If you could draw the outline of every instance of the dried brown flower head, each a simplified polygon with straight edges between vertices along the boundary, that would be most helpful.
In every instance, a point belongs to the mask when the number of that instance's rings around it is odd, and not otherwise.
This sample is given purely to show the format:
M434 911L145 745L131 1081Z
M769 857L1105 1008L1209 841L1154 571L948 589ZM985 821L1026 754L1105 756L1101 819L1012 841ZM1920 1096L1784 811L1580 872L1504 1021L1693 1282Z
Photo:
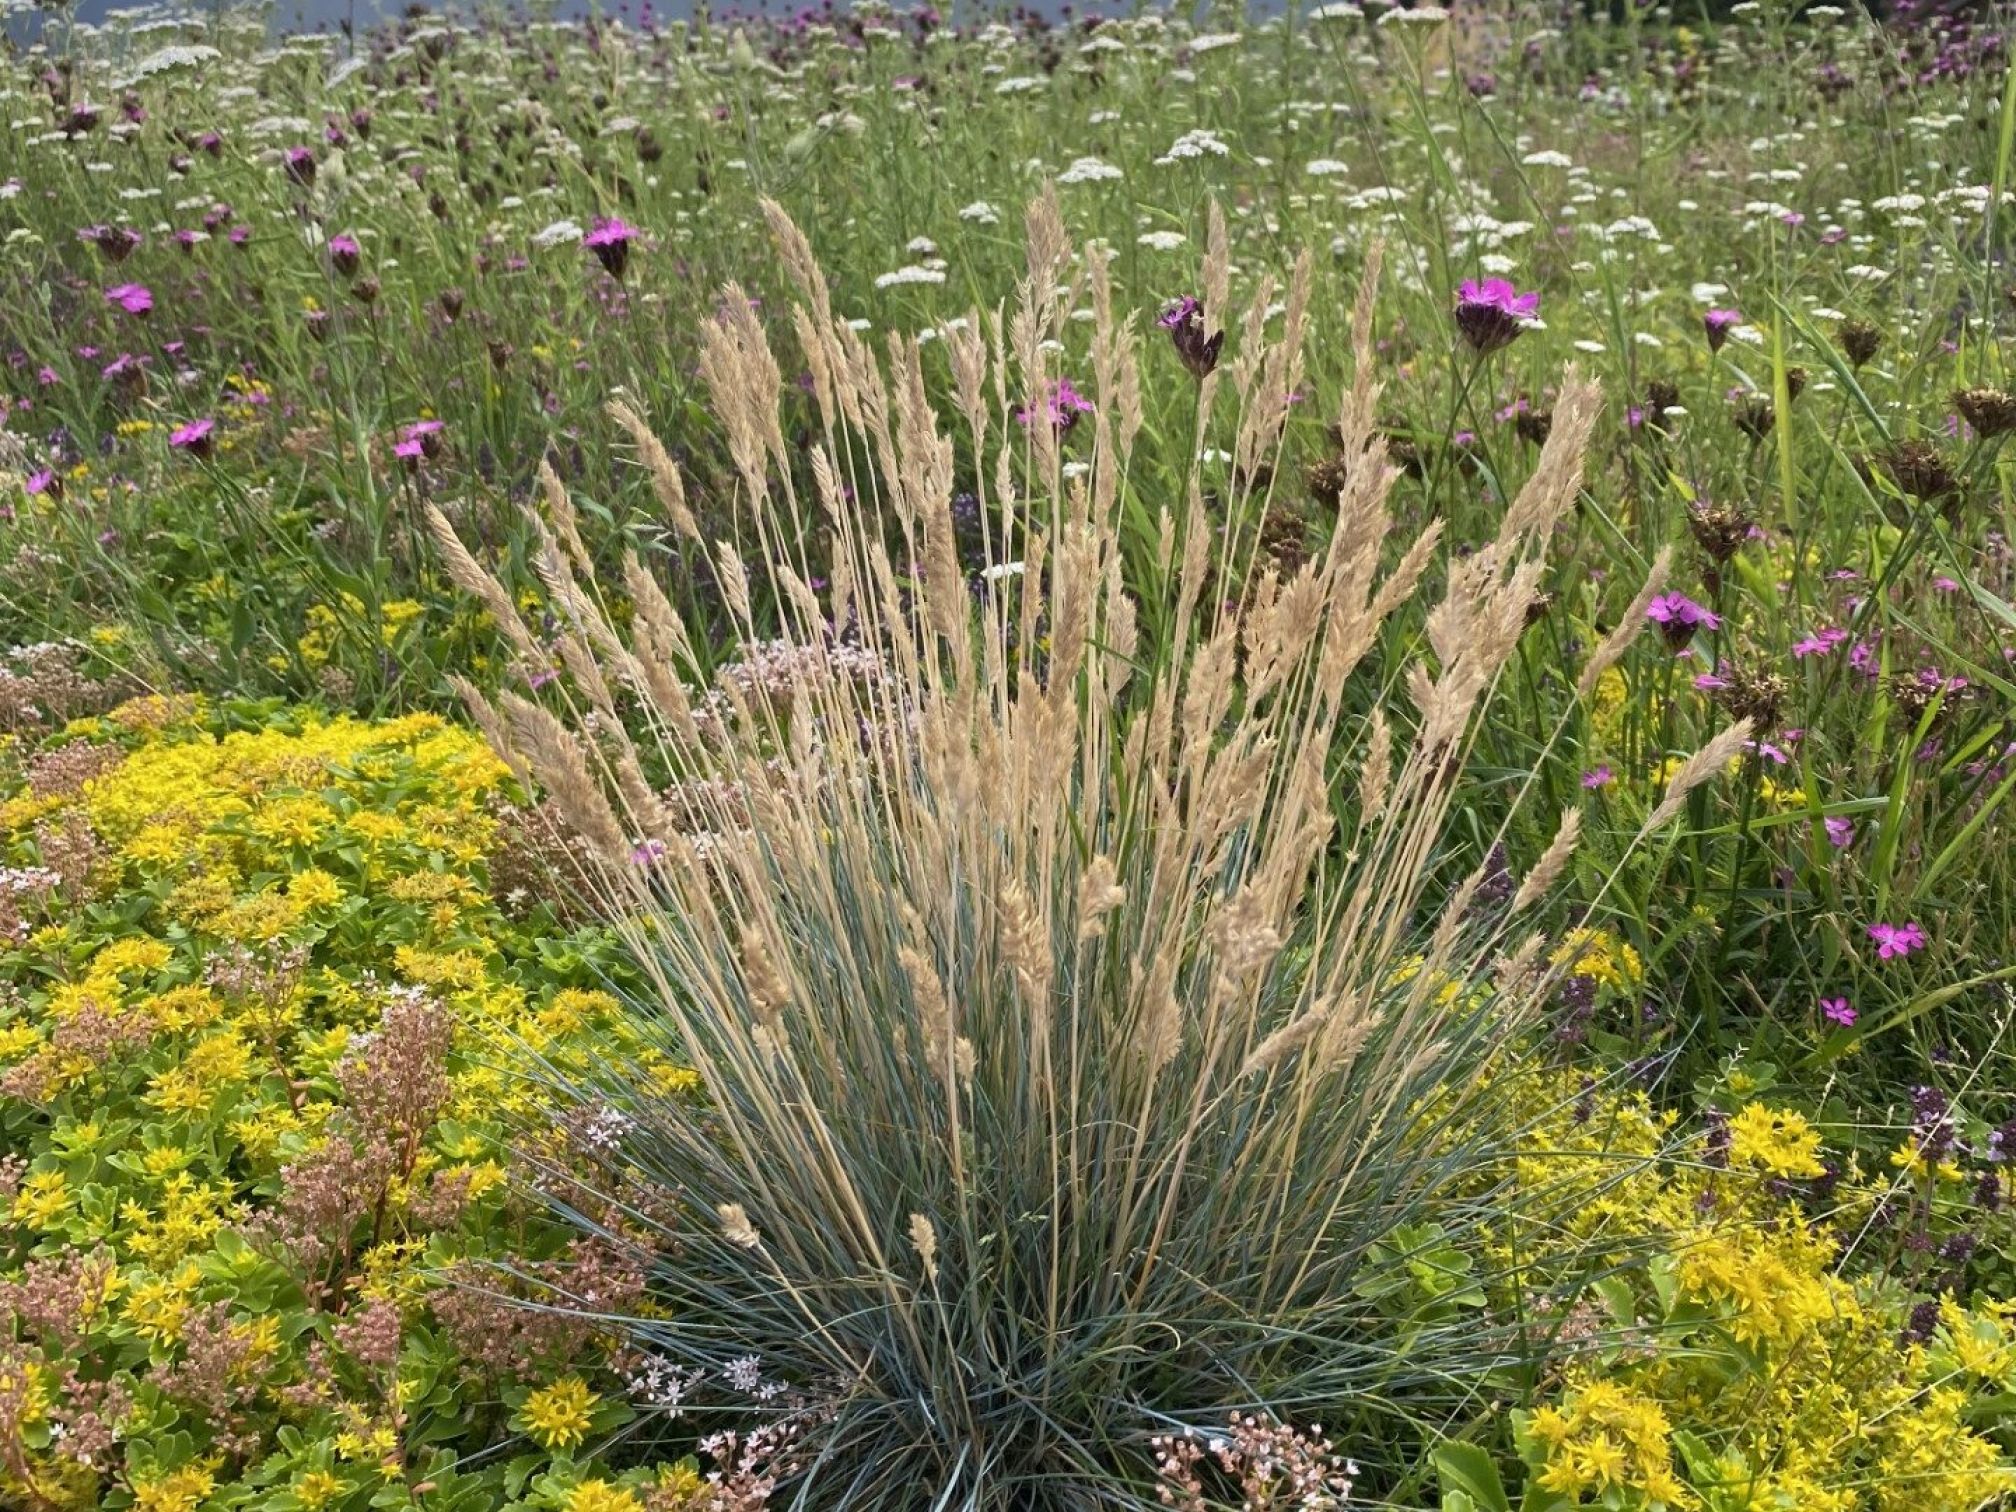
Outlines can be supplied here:
M1749 721L1755 733L1761 736L1777 726L1788 689L1788 682L1781 674L1750 668L1725 668L1719 675L1721 686L1714 690L1715 700L1735 718Z
M1771 434L1776 425L1776 409L1770 398L1762 394L1750 393L1737 398L1732 417L1737 428L1754 439L1760 440Z
M1349 480L1348 460L1343 455L1332 455L1317 459L1305 468L1305 485L1310 495L1329 508L1335 508Z
M1544 444L1552 428L1553 410L1536 408L1529 405L1518 410L1514 420L1515 431L1521 440L1536 447Z
M1959 481L1941 450L1933 443L1920 439L1897 441L1877 458L1900 490L1908 496L1927 501L1938 501L1951 498L1959 494Z
M1739 506L1702 500L1689 507L1688 526L1698 547L1718 566L1726 563L1749 539L1754 523L1750 514Z
M1883 341L1883 331L1867 321L1851 319L1842 321L1836 332L1840 346L1856 368L1861 368L1873 357Z
M2002 389L1983 385L1958 391L1953 396L1954 408L1982 439L1994 438L2016 430L2016 396Z

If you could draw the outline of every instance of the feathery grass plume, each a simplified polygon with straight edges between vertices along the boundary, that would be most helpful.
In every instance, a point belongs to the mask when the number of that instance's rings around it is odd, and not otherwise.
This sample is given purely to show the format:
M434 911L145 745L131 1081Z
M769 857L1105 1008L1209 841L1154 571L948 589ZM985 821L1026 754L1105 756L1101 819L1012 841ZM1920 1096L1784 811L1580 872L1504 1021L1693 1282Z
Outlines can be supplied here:
M1569 809L1564 811L1555 836L1534 866L1522 880L1512 899L1511 908L1514 913L1520 912L1550 892L1571 859L1579 838L1582 814L1580 809Z
M1592 653L1577 682L1577 697L1586 699L1596 688L1608 671L1621 659L1647 623L1646 610L1663 590L1670 574L1672 546L1661 547L1643 583L1617 624Z
M801 310L790 328L833 355L833 433L808 450L833 557L823 606L770 528L746 563L720 552L742 633L762 622L780 672L724 686L721 718L665 718L653 666L674 642L665 597L633 582L632 646L618 656L591 631L625 707L550 713L507 698L509 736L597 842L608 905L644 984L635 1015L704 1080L705 1100L668 1099L631 1063L547 1073L561 1102L623 1110L628 1133L599 1157L607 1193L658 1191L625 1224L660 1247L651 1316L626 1322L636 1344L688 1372L756 1354L799 1400L816 1400L793 1506L1041 1509L1154 1505L1149 1432L1245 1410L1328 1425L1389 1482L1415 1460L1423 1434L1467 1408L1461 1381L1523 1356L1516 1328L1396 1315L1373 1246L1403 1223L1461 1235L1503 1216L1489 1172L1512 1136L1503 1089L1545 982L1523 970L1497 980L1502 925L1447 874L1460 769L1535 593L1543 529L1580 460L1556 448L1529 538L1442 565L1425 657L1381 628L1429 578L1439 537L1391 542L1390 468L1362 370L1344 407L1341 527L1293 578L1230 562L1229 590L1201 603L1213 546L1193 463L1180 559L1125 560L1118 522L1168 505L1115 465L1127 429L1116 316L1096 293L1094 342L1110 355L1114 411L1073 446L1094 481L1065 482L1037 427L979 423L1040 388L1069 247L1053 200L1033 206L1020 300L954 362L965 454L944 437L906 341L879 363L830 309ZM929 561L956 476L993 480L989 503L1025 569L974 598ZM739 315L703 361L754 509L765 507L763 423L735 384L778 367ZM640 807L635 770L710 798L665 807L663 846L640 861L619 831ZM1301 317L1279 345L1249 324L1247 360L1262 388L1298 372ZM1217 213L1204 283L1213 310L1229 296ZM1268 412L1236 421L1273 466L1282 429ZM1372 296L1361 289L1350 349L1369 362ZM1382 703L1376 688L1412 682L1423 714ZM1369 660L1377 686L1345 687Z
M605 410L630 437L649 476L653 493L670 524L683 536L696 541L702 540L699 526L687 502L682 478L670 454L639 413L623 399L611 399Z
M1676 816L1685 805L1689 794L1722 771L1727 764L1743 750L1751 735L1752 723L1746 717L1726 728L1685 760L1669 779L1664 795L1641 828L1646 832L1656 830Z
M521 617L509 593L497 579L477 562L460 539L453 525L437 505L430 503L425 506L428 526L442 553L451 581L482 604L513 649L523 660L536 665L542 658L540 647Z

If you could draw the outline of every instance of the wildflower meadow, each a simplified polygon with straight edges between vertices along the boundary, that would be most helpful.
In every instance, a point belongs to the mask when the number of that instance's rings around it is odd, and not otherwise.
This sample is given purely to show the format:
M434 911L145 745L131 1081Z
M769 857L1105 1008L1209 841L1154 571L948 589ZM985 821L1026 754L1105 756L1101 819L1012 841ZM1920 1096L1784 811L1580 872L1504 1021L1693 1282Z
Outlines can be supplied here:
M429 13L303 32L258 7L5 12L0 225L0 1508L25 1512L1346 1512L1983 1512L2016 1504L2016 307L2016 13L2000 0L1355 3L1013 13L860 3L790 12Z

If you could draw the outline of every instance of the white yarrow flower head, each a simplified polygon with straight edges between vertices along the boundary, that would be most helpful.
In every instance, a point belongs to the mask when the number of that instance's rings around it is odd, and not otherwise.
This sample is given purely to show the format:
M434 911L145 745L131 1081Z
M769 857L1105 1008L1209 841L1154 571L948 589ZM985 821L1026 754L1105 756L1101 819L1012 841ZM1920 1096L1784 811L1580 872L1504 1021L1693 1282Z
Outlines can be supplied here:
M1118 181L1124 176L1122 170L1095 157L1080 157L1056 177L1059 184L1072 184L1103 181Z
M1312 176L1340 176L1348 174L1348 165L1339 160L1320 158L1309 161L1305 166L1305 171Z
M938 285L947 282L944 270L917 264L911 264L880 275L874 280L878 290L907 285Z
M994 91L997 95L1009 95L1032 92L1046 88L1047 80L1041 76L1017 76L1003 79L996 84Z
M1450 12L1440 5L1421 5L1408 9L1391 9L1381 16L1376 24L1382 27L1397 26L1426 28L1448 20Z
M964 221L985 225L997 225L1000 218L998 210L986 201L975 201L964 207L958 213L959 218Z
M1158 230L1142 234L1137 239L1138 244L1153 250L1166 252L1177 250L1186 244L1187 238L1183 233L1171 230Z
M552 223L533 235L532 243L536 248L547 249L562 244L577 245L586 233L578 223L570 219L563 219Z
M1206 129L1188 131L1178 138L1165 155L1154 160L1157 166L1167 166L1177 161L1202 158L1206 155L1229 156L1229 146L1214 132Z
M1333 0L1333 2L1318 7L1310 13L1309 19L1313 21L1337 21L1363 19L1363 11L1359 5L1351 3L1347 0Z
M1192 38L1186 46L1194 56L1239 45L1243 39L1241 35L1236 33L1208 33Z
M1526 154L1522 159L1523 165L1527 166L1556 168L1565 170L1574 167L1573 161L1568 155L1557 150L1543 149Z

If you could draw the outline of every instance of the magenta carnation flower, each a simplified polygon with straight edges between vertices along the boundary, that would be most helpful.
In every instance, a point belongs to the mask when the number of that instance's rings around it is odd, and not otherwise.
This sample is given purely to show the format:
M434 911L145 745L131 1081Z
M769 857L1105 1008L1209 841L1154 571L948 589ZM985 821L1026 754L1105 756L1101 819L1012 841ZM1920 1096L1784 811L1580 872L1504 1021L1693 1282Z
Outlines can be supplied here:
M1857 1012L1843 996L1833 998L1820 998L1819 1004L1824 1017L1830 1022L1843 1027L1852 1027L1857 1019Z
M1658 626L1669 647L1678 650L1689 643L1698 629L1717 629L1720 624L1719 616L1682 593L1672 592L1654 598L1646 609L1646 618Z
M1224 338L1223 330L1206 335L1201 302L1187 295L1162 314L1156 323L1169 333L1180 360L1191 373L1200 380L1214 369L1218 361Z
M1741 323L1743 318L1738 310L1711 307L1703 316L1704 333L1711 351L1719 351L1726 341L1730 330Z
M137 283L126 283L107 288L104 292L107 301L117 306L126 313L138 316L144 315L153 309L154 303L150 290L144 285Z
M1511 343L1529 321L1536 317L1539 301L1538 292L1520 293L1509 280L1493 277L1482 281L1466 280L1459 286L1455 314L1458 329L1467 342L1481 354L1495 351Z
M185 451L200 460L208 459L212 454L215 423L211 418L203 417L189 422L175 429L170 435L169 444L171 448Z
M408 424L402 432L401 445L410 445L430 459L438 456L442 448L442 437L445 427L441 421L434 419L424 419ZM407 454L395 447L395 453L403 456Z
M355 274L361 262L361 249L357 241L350 235L341 234L328 238L327 249L331 264L340 277L349 278Z
M582 245L590 251L613 278L621 279L626 268L631 244L637 237L637 231L618 217L596 217L591 229L582 237Z
M1896 924L1876 923L1867 927L1867 936L1876 943L1879 961L1906 956L1925 947L1927 939L1921 927L1915 923Z
M1042 406L1042 413L1046 415L1053 429L1060 435L1069 430L1075 425L1080 414L1092 412L1096 407L1077 391L1068 379L1060 378L1052 382ZM1032 405L1017 411L1017 420L1025 426L1030 425L1036 416L1036 407Z

